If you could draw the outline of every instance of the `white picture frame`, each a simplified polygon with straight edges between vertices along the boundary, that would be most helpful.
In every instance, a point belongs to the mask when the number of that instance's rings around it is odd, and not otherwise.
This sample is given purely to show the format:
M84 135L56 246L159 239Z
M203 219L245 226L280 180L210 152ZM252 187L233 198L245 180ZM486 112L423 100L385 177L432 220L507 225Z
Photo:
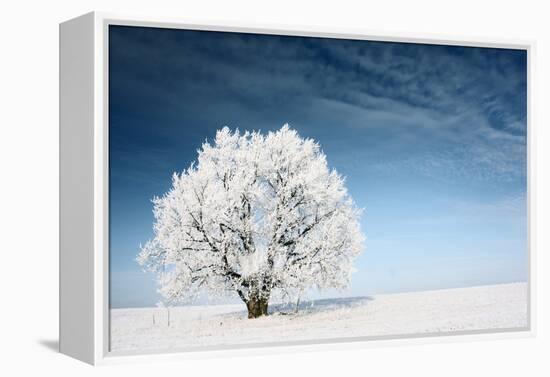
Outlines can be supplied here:
M534 278L536 257L533 243L534 197L534 142L535 132L532 122L532 82L534 41L491 40L482 38L466 39L446 36L367 32L360 30L332 30L305 26L261 25L231 23L198 25L172 18L153 18L106 13L92 12L60 24L60 352L91 364L109 364L122 362L211 357L335 349L392 345L419 344L426 342L464 341L535 336ZM227 347L194 352L127 354L109 352L109 345L108 184L108 25L122 25L201 30L239 32L400 42L521 49L527 51L528 81L528 159L527 172L529 277L528 282L528 328L509 331L493 331L471 332L460 336L447 334L432 336L402 336L359 338L352 341L308 342L293 344Z

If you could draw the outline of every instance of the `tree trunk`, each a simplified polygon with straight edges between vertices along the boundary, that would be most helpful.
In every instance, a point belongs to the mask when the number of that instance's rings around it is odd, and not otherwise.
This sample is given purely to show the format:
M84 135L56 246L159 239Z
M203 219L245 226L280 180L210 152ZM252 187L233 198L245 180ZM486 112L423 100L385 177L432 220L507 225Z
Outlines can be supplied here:
M248 317L249 319L253 318L257 318L261 316L268 315L268 299L264 298L250 298L246 303L248 311Z

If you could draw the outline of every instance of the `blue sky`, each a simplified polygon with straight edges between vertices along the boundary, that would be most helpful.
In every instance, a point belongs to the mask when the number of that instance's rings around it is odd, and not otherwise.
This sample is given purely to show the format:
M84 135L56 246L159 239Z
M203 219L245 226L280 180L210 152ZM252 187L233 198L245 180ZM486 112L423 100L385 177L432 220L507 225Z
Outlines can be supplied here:
M152 274L144 273L134 260L141 244L151 238L153 220L151 198L165 193L170 188L172 172L184 170L196 157L196 151L204 140L212 140L217 129L227 126L244 130L274 131L287 122L303 136L319 141L330 165L346 177L349 192L364 212L360 223L367 238L365 252L358 258L351 288L344 292L327 292L322 295L364 295L520 281L527 280L526 160L526 51L461 47L146 28L111 26L109 58L110 186L110 293L112 307L152 306L160 300Z

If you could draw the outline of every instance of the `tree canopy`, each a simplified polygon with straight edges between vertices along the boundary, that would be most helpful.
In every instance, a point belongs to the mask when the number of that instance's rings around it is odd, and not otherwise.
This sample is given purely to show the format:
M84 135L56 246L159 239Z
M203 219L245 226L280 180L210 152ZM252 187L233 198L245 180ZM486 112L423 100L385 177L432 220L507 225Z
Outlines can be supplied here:
M362 250L363 237L359 223L360 212L345 188L344 179L335 171L328 168L326 157L314 140L301 138L296 131L285 125L278 131L269 133L232 131L227 127L218 131L212 144L205 142L198 152L198 161L182 172L173 174L171 189L163 196L154 198L154 237L142 247L137 259L141 265L157 274L161 294L170 302L181 302L194 299L201 291L216 297L237 294L248 307L249 318L267 314L268 301L273 293L291 294L313 288L344 288L349 284L355 258Z

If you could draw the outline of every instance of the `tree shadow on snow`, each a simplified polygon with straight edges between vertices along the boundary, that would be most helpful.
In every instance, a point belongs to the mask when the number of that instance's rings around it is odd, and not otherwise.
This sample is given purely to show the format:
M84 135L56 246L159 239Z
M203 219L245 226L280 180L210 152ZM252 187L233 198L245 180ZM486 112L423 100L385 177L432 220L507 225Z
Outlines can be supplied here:
M298 309L299 313L325 312L356 307L366 305L368 301L374 300L374 298L367 296L363 296L359 297L332 298L326 299L308 300L300 302ZM296 310L296 303L291 303L289 304L275 304L270 306L270 314L293 314Z
M300 302L297 312L295 303L281 304L274 303L269 305L269 315L300 315L314 313L328 312L332 311L352 308L365 305L370 301L374 300L374 298L369 296L362 296L358 297L332 298L326 299L308 300ZM241 316L246 317L247 312L243 307L243 310L230 313L219 314L223 317L228 317Z

